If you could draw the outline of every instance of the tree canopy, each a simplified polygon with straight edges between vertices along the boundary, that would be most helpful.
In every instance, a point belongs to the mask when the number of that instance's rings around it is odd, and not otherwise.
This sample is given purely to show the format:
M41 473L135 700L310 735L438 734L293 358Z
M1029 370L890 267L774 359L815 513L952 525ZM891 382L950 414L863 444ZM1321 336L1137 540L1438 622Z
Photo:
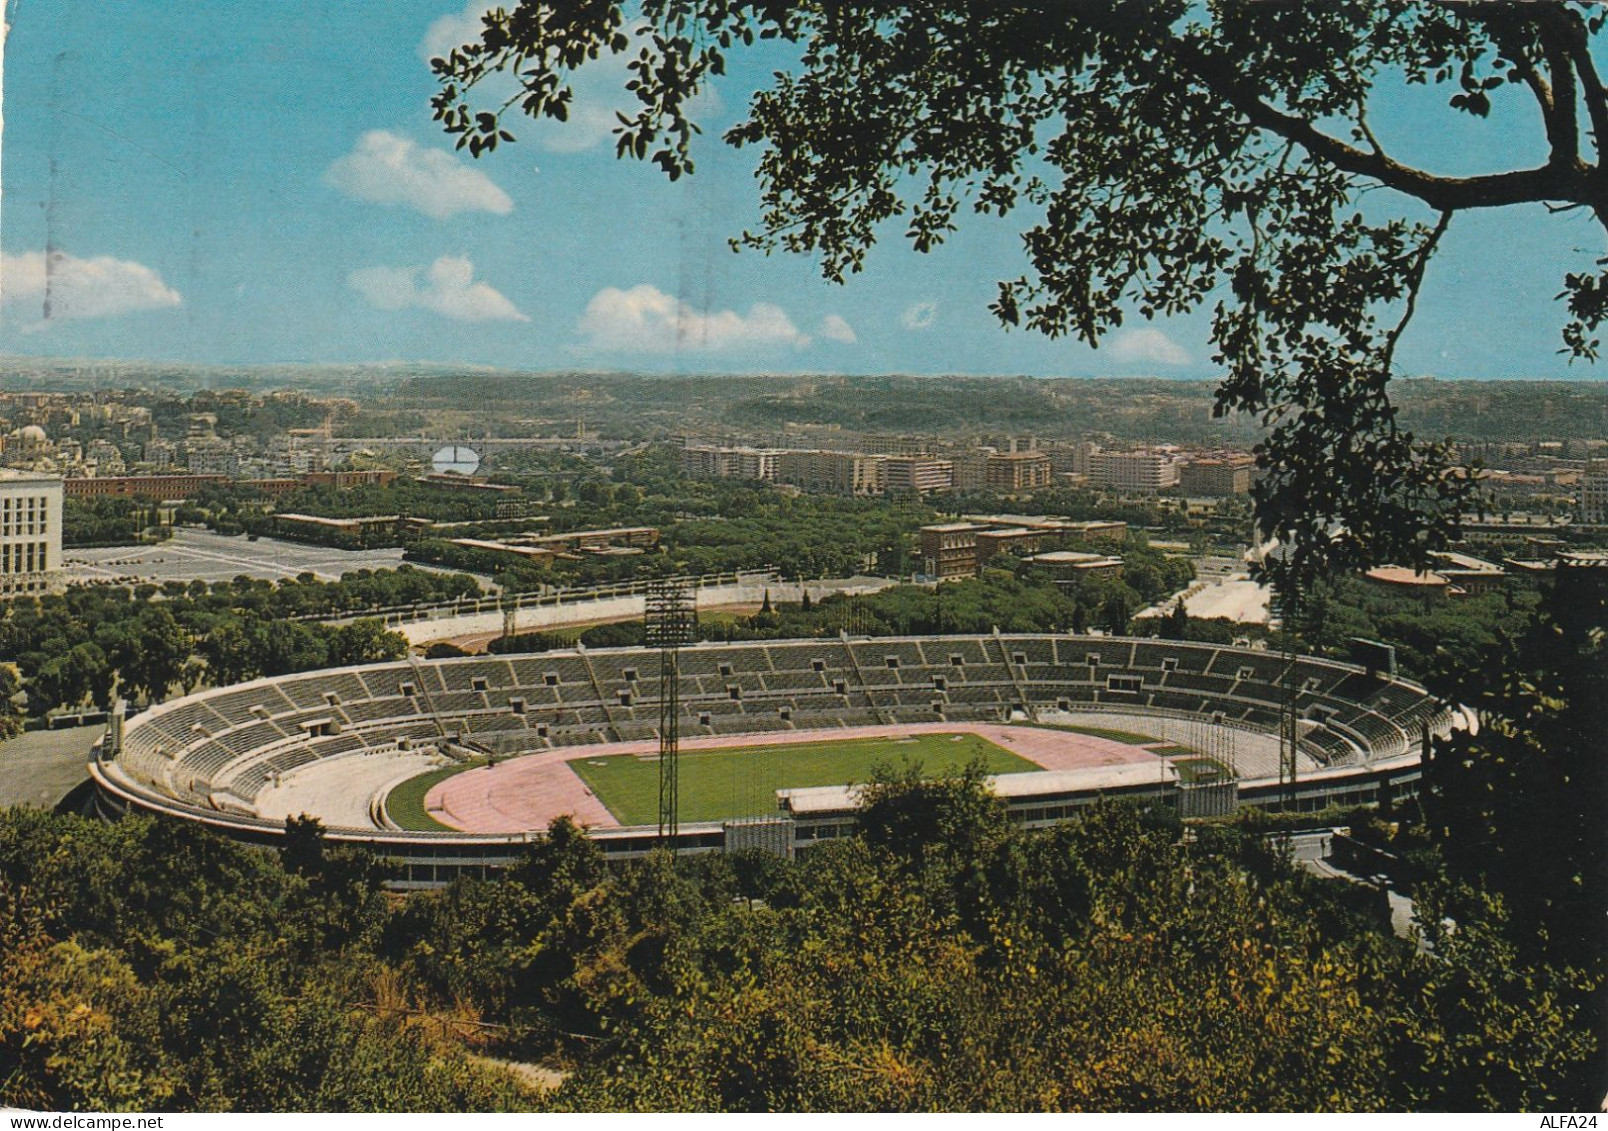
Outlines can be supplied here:
M511 116L567 118L574 70L607 53L627 56L638 106L616 129L618 154L655 163L673 180L694 169L695 97L726 69L729 56L767 39L790 45L797 63L751 97L747 117L724 134L732 146L758 146L763 224L733 237L735 246L815 254L828 280L859 272L873 243L897 220L914 249L926 252L955 230L962 211L1023 214L1026 272L1000 282L993 310L1001 322L1097 343L1128 316L1167 316L1210 307L1221 377L1216 412L1253 414L1270 428L1258 455L1269 473L1257 488L1258 516L1293 552L1268 566L1276 580L1300 587L1329 571L1387 559L1416 564L1449 540L1476 484L1451 467L1447 450L1400 427L1387 388L1429 261L1458 212L1531 203L1586 211L1608 226L1608 185L1598 151L1608 108L1593 49L1608 13L1584 4L1468 5L1399 0L1349 0L1317 6L1154 0L1073 5L1037 0L1019 4L645 0L637 17L613 0L530 0L485 14L480 39L437 59L436 117L474 155L513 140ZM1545 133L1545 157L1534 165L1466 173L1427 166L1415 153L1385 148L1369 114L1403 88L1420 85L1445 93L1447 113L1487 118L1498 99L1526 99ZM1563 350L1593 360L1608 302L1608 273L1564 274ZM488 107L476 87L495 71L517 75L518 93Z

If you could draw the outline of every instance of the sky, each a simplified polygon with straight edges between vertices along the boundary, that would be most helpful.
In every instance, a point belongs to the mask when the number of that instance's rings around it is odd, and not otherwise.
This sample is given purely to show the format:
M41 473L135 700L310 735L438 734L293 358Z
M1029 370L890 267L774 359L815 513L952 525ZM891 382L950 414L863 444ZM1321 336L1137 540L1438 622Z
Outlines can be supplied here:
M753 152L728 150L717 136L741 117L748 93L788 59L763 51L741 56L702 108L697 173L672 185L652 166L615 159L610 131L624 66L603 63L577 79L577 113L563 126L517 122L518 143L476 160L456 151L431 117L429 56L473 35L483 4L436 0L352 4L129 0L6 0L3 162L0 166L0 353L224 364L392 361L459 363L539 370L585 368L677 372L952 373L1213 378L1207 314L1148 323L1135 316L1098 348L1001 328L987 309L997 281L1023 273L1019 218L962 217L960 234L934 253L919 255L890 230L847 286L826 283L809 257L730 252L726 240L759 221ZM1561 277L1602 255L1602 232L1586 219L1533 208L1461 215L1448 234L1397 362L1406 373L1441 377L1601 379L1608 371L1558 357ZM1403 103L1374 117L1387 143L1407 138L1438 168L1471 170L1534 157L1536 123L1524 108L1451 124L1441 105ZM57 257L46 287L46 249Z

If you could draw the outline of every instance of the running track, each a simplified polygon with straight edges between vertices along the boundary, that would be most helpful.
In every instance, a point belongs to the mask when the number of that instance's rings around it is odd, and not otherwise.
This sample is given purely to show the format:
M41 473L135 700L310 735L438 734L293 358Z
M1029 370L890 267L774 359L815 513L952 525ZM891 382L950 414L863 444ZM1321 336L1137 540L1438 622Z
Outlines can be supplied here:
M657 754L656 740L565 747L529 755L452 776L434 786L425 797L425 810L436 820L465 832L506 834L543 830L558 816L569 815L583 827L618 827L619 823L567 764L573 760L623 754ZM978 735L1050 771L1122 764L1156 758L1144 748L1090 735L1025 726L955 722L867 726L773 734L712 736L682 740L683 751L746 746L775 746L930 733Z

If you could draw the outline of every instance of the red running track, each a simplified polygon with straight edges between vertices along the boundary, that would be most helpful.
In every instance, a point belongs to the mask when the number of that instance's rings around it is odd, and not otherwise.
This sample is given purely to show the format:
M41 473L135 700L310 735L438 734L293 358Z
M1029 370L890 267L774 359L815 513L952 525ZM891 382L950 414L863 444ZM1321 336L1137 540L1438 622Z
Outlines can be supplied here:
M619 827L619 823L568 764L572 760L622 754L656 754L657 740L567 747L514 758L492 767L479 768L449 777L427 791L424 809L439 822L466 832L506 834L545 830L556 817L570 815L582 827ZM868 726L771 734L714 736L683 739L681 749L694 750L748 746L776 746L881 737L894 738L921 733L976 734L1048 770L1080 769L1156 759L1156 755L1140 747L1090 735L1026 726L946 722Z

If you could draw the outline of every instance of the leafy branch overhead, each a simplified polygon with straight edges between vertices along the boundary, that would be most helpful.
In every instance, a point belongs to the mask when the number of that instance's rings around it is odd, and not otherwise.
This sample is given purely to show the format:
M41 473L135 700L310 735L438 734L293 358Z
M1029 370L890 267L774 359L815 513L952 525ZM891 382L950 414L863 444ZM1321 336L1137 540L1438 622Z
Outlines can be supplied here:
M1608 104L1593 52L1608 12L1559 0L1518 5L1349 0L1310 5L1162 0L1069 4L1062 0L806 3L763 0L643 0L639 20L611 0L563 0L489 12L480 39L436 60L435 116L475 155L513 139L506 113L565 119L573 70L604 54L628 55L637 110L617 127L618 154L656 163L672 180L694 169L692 101L737 52L778 40L797 62L752 96L746 118L725 133L729 145L757 147L763 224L732 241L739 246L814 254L831 281L856 273L887 224L901 222L914 249L928 251L955 230L961 213L1023 214L1024 274L1001 282L992 309L1003 323L1097 344L1129 314L1165 317L1210 307L1222 378L1216 411L1252 413L1269 427L1257 500L1263 526L1291 547L1274 578L1304 588L1323 573L1386 559L1416 564L1449 541L1477 489L1441 445L1424 443L1398 425L1388 392L1396 347L1411 317L1428 262L1456 213L1535 203L1586 212L1608 227L1608 191L1599 150ZM1444 92L1447 114L1486 118L1499 97L1532 104L1546 145L1540 163L1469 174L1445 172L1380 143L1369 110L1415 85ZM1608 273L1564 274L1563 352L1594 361L1608 304ZM519 93L489 110L471 105L476 86L494 71L517 75Z

